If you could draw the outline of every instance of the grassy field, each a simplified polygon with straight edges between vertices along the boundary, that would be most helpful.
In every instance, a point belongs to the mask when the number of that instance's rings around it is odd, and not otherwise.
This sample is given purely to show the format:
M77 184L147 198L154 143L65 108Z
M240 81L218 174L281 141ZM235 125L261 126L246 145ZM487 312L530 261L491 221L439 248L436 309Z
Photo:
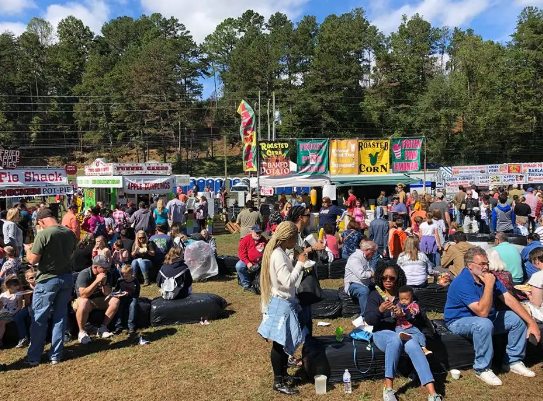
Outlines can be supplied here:
M83 346L74 341L66 345L65 361L55 366L45 363L35 368L26 368L22 362L27 350L11 349L0 349L0 362L7 365L8 371L0 373L0 383L4 399L77 400L104 399L127 400L276 400L289 398L271 391L272 374L269 359L270 345L256 333L261 317L258 297L243 291L236 281L235 275L223 280L194 284L194 291L216 293L228 300L231 315L226 319L211 322L210 326L191 325L145 329L142 333L152 344L141 346L124 334L110 339L93 339L93 343ZM540 364L534 366L538 376L530 380L513 374L499 374L505 385L500 388L491 388L477 379L472 371L464 371L460 380L446 383L446 398L453 400L488 400L539 399L538 394L543 385L543 373ZM329 393L319 398L331 400L381 400L382 381L354 383L353 395L344 395L341 386L329 387ZM217 239L220 254L236 254L239 235L221 235ZM314 327L314 335L332 335L337 326L350 327L350 319L332 319L330 327ZM426 400L426 394L422 388L410 388L399 394L400 400ZM315 397L314 385L308 382L300 387L301 395L294 399L310 399ZM342 284L342 280L323 280L323 287L336 289ZM159 294L157 287L147 287L142 290L144 296L155 297ZM406 383L407 379L398 379L396 388Z

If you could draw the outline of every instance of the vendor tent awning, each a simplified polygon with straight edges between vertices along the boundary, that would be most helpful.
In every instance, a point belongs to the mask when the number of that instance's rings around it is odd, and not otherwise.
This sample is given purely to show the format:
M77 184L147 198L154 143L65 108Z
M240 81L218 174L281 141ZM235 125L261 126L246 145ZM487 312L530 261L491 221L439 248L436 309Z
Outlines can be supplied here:
M271 187L275 188L280 187L322 187L323 185L330 184L331 180L329 176L323 175L299 175L295 173L292 173L286 176L261 176L259 180L259 185L262 187Z
M331 176L330 178L333 184L340 186L363 186L394 185L401 183L408 185L414 183L420 183L419 179L414 178L407 174L395 173L397 174L375 175L345 175Z

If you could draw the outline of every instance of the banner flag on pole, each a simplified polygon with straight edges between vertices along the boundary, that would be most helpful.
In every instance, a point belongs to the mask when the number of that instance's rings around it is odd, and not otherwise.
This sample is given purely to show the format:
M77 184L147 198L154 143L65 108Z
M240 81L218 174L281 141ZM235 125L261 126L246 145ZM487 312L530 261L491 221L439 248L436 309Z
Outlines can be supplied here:
M254 111L246 101L242 100L238 108L237 112L241 117L240 133L241 137L243 150L242 149L243 167L244 172L257 172L257 158L256 135L255 124L256 124Z

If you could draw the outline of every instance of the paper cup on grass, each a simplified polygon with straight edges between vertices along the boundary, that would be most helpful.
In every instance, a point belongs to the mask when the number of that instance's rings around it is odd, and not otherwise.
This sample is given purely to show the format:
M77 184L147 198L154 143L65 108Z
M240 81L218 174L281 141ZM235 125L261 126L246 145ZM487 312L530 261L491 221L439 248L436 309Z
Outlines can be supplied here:
M458 380L460 378L461 374L461 372L460 371L456 369L452 369L451 371L450 369L450 373L453 378L453 379Z
M320 395L325 394L326 394L327 376L325 375L317 375L314 377L315 383L316 394Z

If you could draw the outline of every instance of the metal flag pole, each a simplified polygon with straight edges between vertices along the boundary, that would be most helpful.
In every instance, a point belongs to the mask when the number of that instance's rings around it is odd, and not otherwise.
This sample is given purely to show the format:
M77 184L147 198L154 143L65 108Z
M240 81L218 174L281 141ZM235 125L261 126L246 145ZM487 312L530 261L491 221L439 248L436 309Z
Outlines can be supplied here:
M424 143L424 162L423 181L423 193L426 194L426 182L427 164L427 153L426 138L424 135L423 139Z

